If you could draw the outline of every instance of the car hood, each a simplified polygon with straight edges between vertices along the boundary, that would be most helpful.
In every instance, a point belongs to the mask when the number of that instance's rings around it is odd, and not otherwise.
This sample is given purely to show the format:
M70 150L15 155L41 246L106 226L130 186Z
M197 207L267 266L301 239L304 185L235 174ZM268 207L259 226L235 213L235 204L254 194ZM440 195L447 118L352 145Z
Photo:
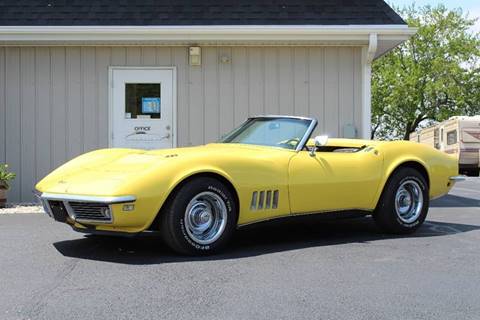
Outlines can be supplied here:
M166 175L172 167L165 165L179 161L193 161L197 158L203 158L207 155L214 163L217 155L228 153L235 157L240 157L248 154L258 156L265 156L274 152L286 152L282 149L250 145L234 144L210 144L192 147L156 150L118 149L102 149L84 154L68 162L55 170L39 182L35 188L41 192L58 193L67 193L83 195L106 195L121 194L122 186L135 180L141 179L155 171L155 174L161 174L164 167Z

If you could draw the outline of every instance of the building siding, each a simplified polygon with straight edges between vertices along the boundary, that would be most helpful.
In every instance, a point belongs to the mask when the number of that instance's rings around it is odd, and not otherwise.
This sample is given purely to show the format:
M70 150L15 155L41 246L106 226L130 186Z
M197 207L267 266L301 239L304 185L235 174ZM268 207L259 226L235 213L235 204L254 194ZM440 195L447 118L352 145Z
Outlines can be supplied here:
M353 123L361 136L362 70L361 47L202 47L202 65L198 67L188 66L188 47L110 47L106 46L90 47L57 47L0 47L0 162L8 162L17 176L9 195L9 201L31 201L33 184L50 171L66 161L84 152L108 146L108 97L109 93L108 66L177 66L177 141L179 146L195 145L213 141L240 123L249 115L264 114L285 114L315 116L319 121L317 132L342 137L344 124ZM222 55L231 58L229 63L220 63Z
M2 48L0 48L0 163L4 163L6 160L6 153L5 155L6 149L6 98L5 91L6 87L5 85L6 81L6 77L5 50Z

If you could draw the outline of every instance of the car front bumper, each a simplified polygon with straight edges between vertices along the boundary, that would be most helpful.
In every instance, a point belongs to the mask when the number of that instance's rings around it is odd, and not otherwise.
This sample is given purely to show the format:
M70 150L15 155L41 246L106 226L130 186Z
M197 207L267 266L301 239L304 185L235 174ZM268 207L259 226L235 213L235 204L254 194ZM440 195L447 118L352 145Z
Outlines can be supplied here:
M133 196L129 195L125 196L117 196L111 197L62 194L34 192L41 203L47 215L57 221L67 223L71 225L79 224L84 225L108 225L114 223L114 211L124 209L129 207L134 208L134 204L137 199ZM123 203L128 206L122 207Z

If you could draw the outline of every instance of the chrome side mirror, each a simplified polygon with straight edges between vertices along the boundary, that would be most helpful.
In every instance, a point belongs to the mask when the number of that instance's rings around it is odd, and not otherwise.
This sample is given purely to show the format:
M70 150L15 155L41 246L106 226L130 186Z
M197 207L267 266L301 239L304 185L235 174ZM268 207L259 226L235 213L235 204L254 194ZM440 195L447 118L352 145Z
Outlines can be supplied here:
M325 146L328 142L328 135L320 135L322 136L317 136L314 138L315 146L318 147Z
M315 151L317 147L321 147L326 145L328 142L328 135L322 135L320 136L316 136L314 139L314 146L310 151L310 156L315 156Z

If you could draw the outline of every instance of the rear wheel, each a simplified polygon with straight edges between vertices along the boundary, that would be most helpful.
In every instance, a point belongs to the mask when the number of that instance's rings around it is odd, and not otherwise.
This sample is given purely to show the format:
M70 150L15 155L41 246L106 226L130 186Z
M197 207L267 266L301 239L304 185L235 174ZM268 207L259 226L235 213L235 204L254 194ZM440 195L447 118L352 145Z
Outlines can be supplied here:
M414 232L422 225L426 218L429 206L429 193L427 183L423 175L413 168L399 168L388 181L373 216L378 226L385 232L399 234L406 234Z
M202 255L215 253L226 245L236 229L237 217L237 210L234 198L229 188L216 179L208 177L200 177L192 180L183 185L169 201L161 212L160 227L163 238L167 245L177 252L190 255Z

